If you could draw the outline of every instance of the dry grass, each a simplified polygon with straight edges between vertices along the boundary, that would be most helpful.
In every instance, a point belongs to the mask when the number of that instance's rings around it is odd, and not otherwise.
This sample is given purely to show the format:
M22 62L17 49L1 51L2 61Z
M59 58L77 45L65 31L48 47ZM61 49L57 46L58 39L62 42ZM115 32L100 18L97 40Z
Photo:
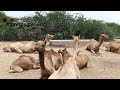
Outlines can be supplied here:
M120 55L118 54L113 53L104 51L102 47L100 50L100 54L96 55L93 54L85 50L85 46L81 46L79 49L84 52L90 57L93 64L93 66L89 68L86 68L82 70L80 70L81 74L81 79L120 79ZM39 79L40 77L40 72L39 68L38 70L28 70L21 73L8 73L9 71L9 67L11 63L21 55L22 54L15 53L11 53L3 52L2 47L3 49L3 45L8 43L10 42L0 42L0 57L1 55L0 62L0 79ZM25 55L30 55L37 59L38 59L38 54L27 54ZM68 48L69 51L72 55L72 48ZM56 51L60 48L51 47L52 48ZM50 49L50 47L46 47L48 48L46 49Z

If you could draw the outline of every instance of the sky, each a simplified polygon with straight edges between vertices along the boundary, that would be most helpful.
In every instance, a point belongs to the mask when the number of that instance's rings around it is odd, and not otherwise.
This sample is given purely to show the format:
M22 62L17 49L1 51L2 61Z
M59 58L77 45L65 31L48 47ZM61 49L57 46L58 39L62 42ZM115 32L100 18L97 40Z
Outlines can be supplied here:
M89 19L92 18L90 19L102 20L106 22L114 22L120 24L120 11L68 11L68 13L72 14L76 13L80 13L84 15L85 18ZM13 17L17 17L20 18L18 17L31 16L35 14L34 12L36 11L4 11L6 15ZM50 11L46 11L44 12L48 12Z

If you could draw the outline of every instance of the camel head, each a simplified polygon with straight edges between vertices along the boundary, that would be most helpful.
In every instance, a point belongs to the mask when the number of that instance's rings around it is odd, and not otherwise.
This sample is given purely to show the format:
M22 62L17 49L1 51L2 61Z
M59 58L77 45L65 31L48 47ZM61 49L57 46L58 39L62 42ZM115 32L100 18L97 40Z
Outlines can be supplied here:
M45 51L46 43L43 41L38 41L40 42L36 42L35 45L34 50L39 51L37 52L41 52Z
M106 34L101 34L99 38L105 40L109 38L110 37Z
M65 63L68 59L69 57L73 57L71 55L66 48L62 48L64 49L59 49L58 52L59 53L61 54L63 59L63 63Z
M46 34L46 37L49 39L53 39L54 37L54 35L48 34Z
M52 49L50 49L51 54L53 52L55 51Z
M77 42L79 45L80 35L79 36L75 36L73 35L72 37L74 42Z
M45 44L48 42L50 42L48 41L54 38L54 35L48 34L46 34L46 36L44 40Z
M59 53L63 54L62 55L69 52L67 50L66 48L62 48L64 49L59 49L58 52Z

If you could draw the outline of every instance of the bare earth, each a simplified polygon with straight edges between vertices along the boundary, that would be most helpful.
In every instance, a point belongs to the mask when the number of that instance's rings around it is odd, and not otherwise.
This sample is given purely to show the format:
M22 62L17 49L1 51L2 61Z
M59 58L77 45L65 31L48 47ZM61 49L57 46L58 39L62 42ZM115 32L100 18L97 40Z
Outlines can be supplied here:
M81 79L120 79L120 55L118 54L113 53L105 51L103 47L100 48L100 54L96 55L89 52L85 50L86 45L81 47L78 49L84 52L90 57L93 64L93 66L89 68L86 68L82 70L80 70L81 75ZM35 70L28 70L21 73L9 73L9 67L13 61L19 57L20 55L24 55L22 54L14 53L3 52L2 48L3 48L4 45L10 43L8 42L0 42L0 57L1 55L0 62L0 79L39 79L40 77L40 71L39 69ZM38 59L38 54L25 54L25 55L29 55L34 57L34 58ZM68 48L68 51L72 54L73 49L72 48ZM56 51L60 48L50 47L52 48ZM49 47L45 48L48 50L51 48Z

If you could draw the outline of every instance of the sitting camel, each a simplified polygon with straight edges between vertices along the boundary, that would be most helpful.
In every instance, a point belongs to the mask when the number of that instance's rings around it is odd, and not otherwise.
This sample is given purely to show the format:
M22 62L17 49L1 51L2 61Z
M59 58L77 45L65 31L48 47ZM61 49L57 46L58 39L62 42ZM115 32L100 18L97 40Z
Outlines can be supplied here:
M80 51L80 49L78 52L78 47L80 40L80 35L78 36L73 36L73 59L75 59L78 67L80 69L86 66L87 67L93 66L92 65L90 59L87 55Z
M77 66L76 62L70 54L66 49L66 48L62 50L60 49L58 52L62 54L63 61L64 63L60 66L58 70L53 73L48 79L80 79L80 72L78 67Z
M31 41L27 42L23 41L24 42L15 42L4 46L6 47L3 48L4 52L11 52L24 53L30 53L35 52L35 46L37 42ZM49 34L46 34L46 38L44 40L45 44L46 42L46 45L49 40L54 38L54 36ZM40 42L39 40L38 42Z
M117 41L112 41L114 42L110 42L109 44L103 46L108 49L105 51L115 52L116 53L120 53L120 43Z
M49 51L52 58L53 67L55 70L59 70L58 69L61 65L63 63L61 57L60 53L57 52L52 49L49 50Z
M30 53L34 51L35 45L36 42L27 43L21 42L15 42L7 45L3 48L4 52L11 52L24 53Z
M48 50L45 50L45 60L44 64L45 62L45 67L47 71L48 71L50 75L55 71L58 70L59 66L60 67L62 63L61 55L57 52L52 49Z
M98 53L99 51L99 49L102 44L107 37L108 39L108 35L102 34L100 36L99 42L95 41L97 40L92 39L88 42L86 50L91 51L93 53Z
M23 72L23 70L37 69L41 67L40 66L39 61L30 56L22 55L20 56L18 56L20 57L13 62L12 63L10 67L10 73L19 73Z
M36 45L35 49L39 54L39 61L41 69L40 68L41 74L41 78L39 79L44 79L49 77L51 73L52 72L48 72L50 71L46 69L45 64L45 59L48 58L48 59L50 62L51 63L52 63L51 56L50 54L46 54L45 55L46 51L45 49L46 45L46 42L42 41L40 41L36 43ZM54 73L54 68L52 68L53 70ZM46 57L46 55L47 55L49 56Z
M76 62L79 69L81 69L85 67L91 67L92 65L90 58L85 54L83 52L79 51L78 51L76 56L75 57Z

